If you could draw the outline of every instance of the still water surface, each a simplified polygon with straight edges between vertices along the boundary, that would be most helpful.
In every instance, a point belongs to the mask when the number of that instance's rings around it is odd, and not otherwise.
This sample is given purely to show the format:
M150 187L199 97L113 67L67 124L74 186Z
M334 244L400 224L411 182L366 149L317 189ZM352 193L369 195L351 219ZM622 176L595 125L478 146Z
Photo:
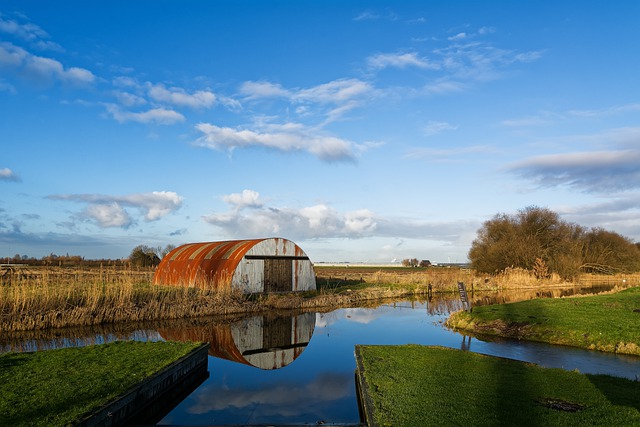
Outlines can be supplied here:
M315 423L321 421L329 423L351 423L359 421L354 380L354 344L405 344L409 343L446 346L537 363L544 366L556 367L588 373L603 373L631 378L640 373L640 362L638 358L593 352L563 347L513 341L486 342L450 331L442 326L449 310L436 310L429 302L414 302L405 301L372 308L357 308L341 309L325 314L316 314L312 338L302 353L291 363L279 369L265 370L211 356L209 362L210 378L162 420L159 424L214 424ZM438 369L434 365L424 369Z
M211 343L208 365L210 377L157 424L188 425L343 423L355 423L359 421L354 379L355 362L354 349L355 344L408 344L439 345L536 363L548 367L556 367L588 373L602 373L634 379L640 374L640 358L542 344L508 340L485 341L448 330L442 325L451 311L460 309L460 302L454 299L435 298L430 301L415 302L405 301L384 304L373 308L347 308L324 313L297 313L286 316L255 316L230 320L201 319L176 322L166 322L125 331L93 329L82 337L74 334L26 339L0 340L0 351L18 351L106 342L121 339L153 340L174 339L207 341ZM496 302L481 295L476 301ZM502 295L503 302L511 297ZM424 369L438 369L435 365Z

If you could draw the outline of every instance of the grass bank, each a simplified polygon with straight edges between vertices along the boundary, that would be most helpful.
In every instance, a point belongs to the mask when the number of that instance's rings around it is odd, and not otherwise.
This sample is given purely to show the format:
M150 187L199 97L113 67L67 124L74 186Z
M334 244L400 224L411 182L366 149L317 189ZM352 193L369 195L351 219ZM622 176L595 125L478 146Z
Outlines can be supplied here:
M485 334L557 344L625 354L640 355L640 286L615 293L602 295L553 299L538 299L505 304L475 307L472 313L460 312L452 314L445 325L456 329L465 330L478 334Z
M118 342L109 344L79 348L70 348L31 353L9 353L0 355L0 426L65 426L78 420L84 415L109 402L135 385L196 348L199 344L155 342Z
M585 425L618 426L640 425L640 383L603 375L586 375L573 371L544 368L532 364L444 348L410 345L406 346L357 346L358 373L372 420L371 425L383 426L456 425L490 426L501 425L536 426L581 426Z

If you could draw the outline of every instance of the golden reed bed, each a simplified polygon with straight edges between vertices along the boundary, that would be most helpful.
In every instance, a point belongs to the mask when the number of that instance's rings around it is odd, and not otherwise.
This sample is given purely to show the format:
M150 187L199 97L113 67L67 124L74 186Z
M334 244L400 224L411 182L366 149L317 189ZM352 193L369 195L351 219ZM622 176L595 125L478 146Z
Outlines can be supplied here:
M277 309L299 309L357 306L369 301L425 294L429 292L429 284L434 292L454 291L459 280L478 291L499 289L528 288L561 283L556 277L543 283L524 270L513 270L497 276L477 275L473 270L453 268L401 269L385 269L334 267L317 269L318 292L300 294L272 295L247 295L237 292L221 293L193 288L151 286L154 269L93 268L21 267L0 273L0 331L36 330L74 326L84 326L127 321L144 321L249 312L260 312ZM640 283L640 275L612 278L627 285Z

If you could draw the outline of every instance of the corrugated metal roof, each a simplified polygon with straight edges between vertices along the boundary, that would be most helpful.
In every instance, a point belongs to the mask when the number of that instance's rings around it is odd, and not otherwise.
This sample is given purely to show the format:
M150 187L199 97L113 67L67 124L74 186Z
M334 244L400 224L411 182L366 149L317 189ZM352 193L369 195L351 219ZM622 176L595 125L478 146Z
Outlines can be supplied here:
M267 239L254 239L252 240L240 240L185 244L168 253L157 268L154 278L154 284L164 284L188 286L195 286L212 289L230 289L233 275L239 263L247 252L255 245Z

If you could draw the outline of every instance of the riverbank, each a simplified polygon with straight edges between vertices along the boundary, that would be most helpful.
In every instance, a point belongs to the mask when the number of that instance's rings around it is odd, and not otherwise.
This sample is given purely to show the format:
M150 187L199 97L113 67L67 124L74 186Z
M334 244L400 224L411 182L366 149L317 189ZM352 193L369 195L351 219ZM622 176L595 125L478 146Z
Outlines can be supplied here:
M143 343L130 341L78 348L70 348L30 353L9 353L0 355L0 425L23 426L64 426L75 423L96 409L110 402L131 388L197 348L200 344L186 343L150 342Z
M71 269L48 267L25 269L3 276L0 286L0 331L30 331L69 327L87 326L123 322L139 322L246 313L255 313L283 309L312 309L321 310L326 308L355 307L377 301L427 295L431 292L454 292L458 281L467 282L469 290L486 291L501 289L532 289L561 284L556 279L540 282L529 272L515 269L492 277L476 275L473 270L457 268L318 267L317 272L317 290L312 292L262 295L249 295L238 292L222 293L198 289L150 285L154 269L132 271L113 268ZM614 278L618 283L640 283L640 275Z
M636 355L640 356L640 336L637 331L640 320L640 286L611 294L579 297L551 299L538 299L507 304L474 307L472 312L458 312L451 315L445 325L456 330L468 331L476 334L497 336L571 346L609 352Z
M543 368L533 364L446 348L408 345L404 346L356 346L357 378L368 425L373 426L459 425L514 425L527 426L550 425L575 425L630 426L640 424L640 404L637 398L640 393L640 383L604 375L586 375L573 371Z

